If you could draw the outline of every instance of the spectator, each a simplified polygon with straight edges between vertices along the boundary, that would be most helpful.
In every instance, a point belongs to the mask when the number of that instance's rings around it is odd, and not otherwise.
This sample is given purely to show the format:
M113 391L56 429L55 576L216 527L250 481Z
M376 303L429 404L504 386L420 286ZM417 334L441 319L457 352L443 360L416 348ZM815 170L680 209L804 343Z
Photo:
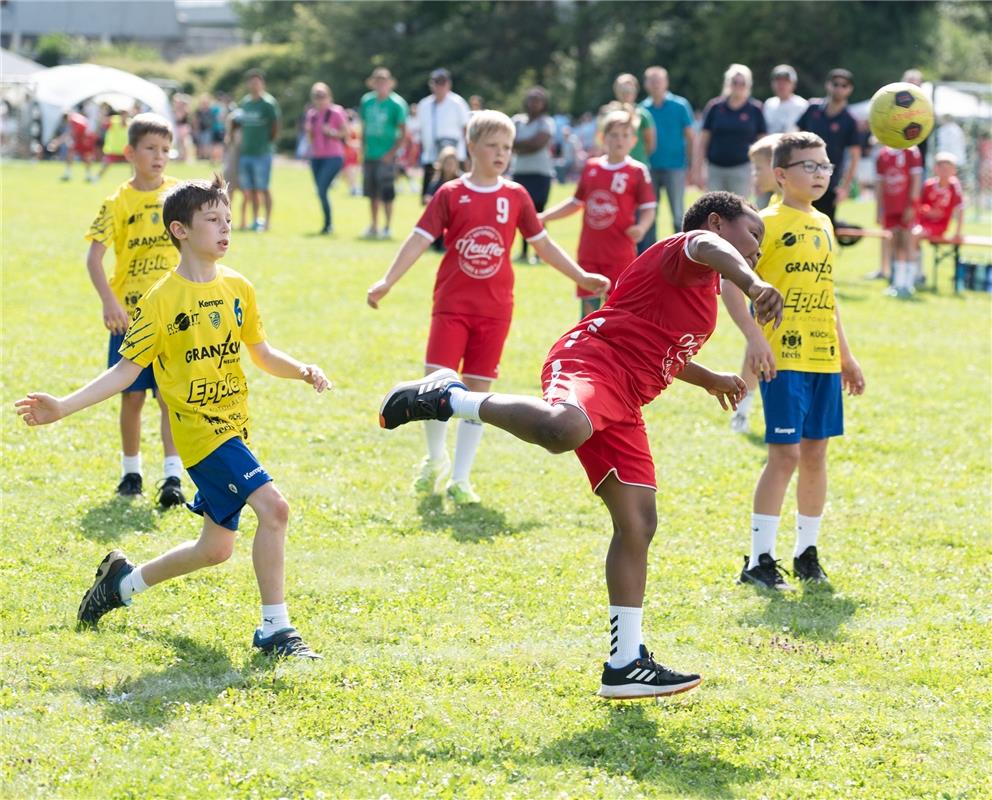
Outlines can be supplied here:
M772 69L771 80L773 95L764 102L763 109L767 132L771 134L793 132L797 130L797 122L809 105L807 100L794 93L797 81L796 69L787 64L781 64Z
M559 155L555 160L555 167L559 183L563 184L574 182L578 176L580 168L584 162L585 156L580 139L569 125L562 126L560 151Z
M252 69L247 72L248 94L240 101L242 138L239 165L239 183L250 204L255 231L267 231L271 225L272 205L272 196L269 188L273 155L273 145L279 133L281 111L277 101L265 91L265 75L260 69ZM265 219L259 216L260 207L264 203Z
M482 95L474 94L469 97L469 107L472 112L484 110L484 101Z
M365 196L370 199L371 223L362 236L368 239L387 239L391 237L390 229L395 191L395 156L404 139L408 107L404 99L394 92L395 81L389 69L376 66L367 82L371 90L361 97L359 113L361 119L364 162L363 180ZM384 226L380 232L378 225L380 204L384 211Z
M360 163L360 154L362 145L361 123L356 109L348 109L346 113L349 124L350 136L345 142L345 148L343 174L349 188L349 195L355 197L361 196L362 192L359 185Z
M333 232L331 205L328 196L331 185L344 164L344 143L349 137L347 118L342 107L334 103L330 87L326 83L316 82L311 89L311 106L307 112L304 126L309 146L309 154L312 173L323 214L323 225L319 234L326 235Z
M750 68L741 64L731 64L725 72L722 94L708 103L704 112L702 128L696 143L696 152L693 162L695 184L711 191L726 190L746 198L751 194L751 171L748 153L751 144L766 133L766 126L761 104L751 97L753 79Z
M649 113L654 123L657 144L649 159L650 172L656 197L660 205L660 192L664 187L671 214L673 232L681 232L684 210L684 195L689 159L693 153L695 136L692 108L686 99L669 91L669 80L667 70L659 66L651 66L645 72L645 87L649 97L642 102L641 107ZM656 215L639 246L640 253L656 241Z
M209 94L205 93L200 96L195 112L192 117L193 134L196 145L197 159L202 160L209 160L213 159L214 141L214 130L216 118L219 114L219 109Z
M938 152L949 153L953 155L959 168L963 168L967 161L967 141L965 132L951 115L945 115L941 118L941 122L936 131L936 148Z
M552 180L555 174L551 145L555 130L555 124L549 113L549 95L542 86L533 86L524 96L524 113L513 116L516 132L516 137L513 146L515 157L513 169L513 179L524 187L531 198L538 213L543 211L548 199ZM522 237L522 249L516 261L536 264L538 259L528 257L528 241Z
M465 140L465 131L470 115L470 108L464 99L452 90L451 75L447 69L439 68L431 72L428 83L431 93L417 104L422 146L420 161L423 171L421 198L426 197L428 187L433 179L434 165L444 147L454 147L461 163L468 161Z
M834 166L827 192L812 204L815 208L828 216L833 225L837 206L848 197L862 152L857 122L848 109L848 100L853 90L853 74L846 69L836 68L828 73L826 84L827 97L817 101L812 101L797 123L800 130L816 133L824 140L829 160Z
M176 93L172 98L172 107L175 124L174 129L175 133L174 144L176 152L175 159L181 162L187 162L192 149L192 127L190 115L191 97L183 93Z
M649 167L649 156L654 152L656 144L656 135L653 117L644 107L636 105L640 86L635 76L629 73L622 73L616 77L613 86L614 95L618 103L633 114L636 125L635 133L637 137L637 142L629 153L630 157ZM609 110L614 110L618 107L614 104L609 104Z
M240 188L239 177L239 167L242 136L241 119L242 112L238 107L226 114L226 126L224 144L224 154L222 164L224 178L228 185L228 192L232 216L233 214L236 195L239 191L241 195L239 230L247 230L246 212L248 203L246 193Z

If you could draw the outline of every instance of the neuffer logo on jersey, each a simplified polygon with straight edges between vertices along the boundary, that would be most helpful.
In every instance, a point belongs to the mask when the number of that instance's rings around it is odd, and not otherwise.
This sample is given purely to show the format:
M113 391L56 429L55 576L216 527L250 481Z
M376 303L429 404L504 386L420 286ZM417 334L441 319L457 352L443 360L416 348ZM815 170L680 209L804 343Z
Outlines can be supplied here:
M488 279L499 271L506 252L506 248L500 232L491 226L480 226L472 229L455 241L454 248L458 254L459 268L471 277L478 279Z
M590 193L586 200L585 215L585 220L589 227L596 230L604 230L613 224L619 212L619 207L613 194L605 190L597 189Z

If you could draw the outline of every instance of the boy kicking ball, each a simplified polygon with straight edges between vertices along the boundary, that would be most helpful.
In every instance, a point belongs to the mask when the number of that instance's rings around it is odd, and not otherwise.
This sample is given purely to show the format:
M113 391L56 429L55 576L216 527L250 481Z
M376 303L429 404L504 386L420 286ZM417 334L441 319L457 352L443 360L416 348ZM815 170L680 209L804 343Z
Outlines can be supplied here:
M627 268L605 306L579 323L552 347L541 373L545 399L470 391L453 370L441 369L418 381L400 384L387 394L380 408L380 426L391 429L415 420L445 420L454 417L492 424L527 442L540 445L553 453L575 450L594 491L604 501L613 522L613 534L606 560L611 638L608 662L604 666L599 695L614 699L654 697L684 692L700 684L700 675L679 673L657 663L642 642L641 624L649 545L656 529L655 475L641 410L677 378L700 387L716 397L724 408L734 407L747 390L736 375L714 372L690 361L715 329L720 276L737 285L753 302L758 320L777 324L782 316L782 295L751 270L757 261L764 227L756 211L735 194L716 192L703 195L685 214L684 231L654 245Z
M498 375L498 366L512 316L514 275L508 254L518 229L544 261L593 294L604 294L610 287L609 279L581 268L551 240L539 220L531 198L522 186L501 177L510 164L515 128L509 117L499 111L481 111L473 115L467 129L468 148L472 163L471 172L439 187L421 218L396 255L385 276L368 290L367 303L377 309L385 296L436 239L443 235L446 250L435 283L431 324L425 360L427 374L441 367L461 371L465 385L474 391L486 392ZM451 481L443 485L451 467L446 451L446 421L430 420L425 425L428 452L421 465L413 487L420 493L445 492L456 505L478 504L480 499L469 482L470 471L484 430L477 420L463 419L458 429Z
M198 490L190 509L204 517L199 540L187 542L137 567L116 549L107 555L97 569L96 580L84 596L78 610L78 622L94 626L109 611L131 604L134 596L157 584L227 560L232 553L241 510L247 503L256 511L258 522L252 556L262 604L262 624L254 633L253 645L268 654L319 659L290 623L284 595L284 545L289 513L288 504L250 450L247 387L239 356L243 343L257 367L277 377L303 380L320 393L329 385L320 367L305 365L267 344L252 285L242 275L217 263L228 250L231 231L230 203L219 177L212 181L188 181L177 185L163 198L163 220L171 240L180 252L180 263L149 290L135 307L115 365L81 389L63 398L32 392L14 404L28 426L51 423L111 397L133 383L141 370L151 365L160 391L171 413L173 434L180 456Z

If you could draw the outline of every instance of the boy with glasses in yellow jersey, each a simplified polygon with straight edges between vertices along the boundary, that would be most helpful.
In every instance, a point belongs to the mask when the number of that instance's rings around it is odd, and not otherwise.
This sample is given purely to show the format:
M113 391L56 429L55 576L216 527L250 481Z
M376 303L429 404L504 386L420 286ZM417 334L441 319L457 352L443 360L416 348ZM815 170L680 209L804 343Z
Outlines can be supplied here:
M131 324L120 348L121 360L90 383L64 398L32 392L14 404L27 425L48 424L102 401L130 385L142 370L153 364L155 377L171 415L177 448L198 491L189 508L204 518L200 537L136 567L117 549L108 554L99 565L93 585L85 594L78 610L79 623L94 626L106 612L131 604L133 596L157 584L227 560L232 553L241 510L250 504L259 519L251 553L262 602L262 624L255 632L252 645L268 654L319 659L290 624L284 596L284 544L290 507L248 447L249 423L246 380L240 364L243 344L257 367L274 376L305 381L320 393L329 385L320 367L304 364L267 344L252 285L239 273L217 263L228 250L231 231L229 199L220 178L183 182L166 194L163 201L163 221L168 236L181 254L179 265L159 280L134 307Z
M826 496L827 446L831 437L843 435L842 394L861 395L866 381L848 346L836 304L833 282L835 239L831 220L812 206L827 191L833 170L822 138L805 132L782 135L773 152L773 168L782 192L782 201L760 212L765 228L756 273L784 294L784 317L779 329L758 325L749 313L744 295L729 281L723 280L723 297L728 310L747 340L746 358L748 365L760 378L769 457L755 489L751 530L753 543L738 581L773 590L791 590L775 557L775 541L784 496L792 476L798 467L796 543L793 562L794 575L803 581L824 582L827 577L818 560L817 541Z

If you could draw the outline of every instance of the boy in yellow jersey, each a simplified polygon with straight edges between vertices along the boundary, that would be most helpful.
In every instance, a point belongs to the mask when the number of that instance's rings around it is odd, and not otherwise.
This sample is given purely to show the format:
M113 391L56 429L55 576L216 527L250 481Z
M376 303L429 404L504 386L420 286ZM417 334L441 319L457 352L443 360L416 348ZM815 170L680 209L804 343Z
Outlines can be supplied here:
M127 131L127 146L123 150L135 173L106 199L84 238L91 242L86 262L89 276L102 302L104 326L109 330L108 367L113 366L120 357L118 353L133 312L141 296L168 271L177 267L179 256L162 224L162 195L177 183L176 179L164 175L172 142L172 130L168 121L158 115L148 113L135 116ZM120 422L122 446L122 476L116 492L123 497L142 494L142 470L140 449L141 417L147 389L156 394L161 414L161 432L164 454L164 478L159 487L159 504L165 509L186 502L181 490L182 463L172 438L168 410L158 392L151 367L143 370L121 394ZM113 249L115 257L114 271L108 282L102 261L108 249Z
M198 491L189 508L204 517L201 536L137 567L115 549L99 565L94 583L84 596L77 615L81 624L95 625L106 612L130 604L134 595L164 581L225 561L232 553L241 510L246 503L255 510L259 522L253 545L253 562L262 602L262 625L254 634L253 645L266 653L318 659L290 623L284 596L284 543L290 507L247 446L250 428L245 377L240 363L243 344L258 368L278 377L302 380L321 392L329 385L320 367L306 365L267 344L252 285L239 273L216 263L228 250L231 225L229 201L219 176L212 181L185 181L168 192L163 199L163 220L170 239L181 252L180 264L157 282L133 309L132 321L120 349L122 359L89 384L64 398L33 392L14 404L28 425L47 424L106 399L133 383L142 370L152 364L162 395L170 411L178 450Z
M767 325L760 327L749 314L743 293L724 279L723 294L727 309L747 340L746 358L750 369L760 376L769 457L755 489L752 519L752 547L738 581L774 590L789 590L775 558L775 542L782 503L793 473L798 469L796 542L793 563L794 575L804 581L821 582L827 579L818 559L817 539L826 498L827 448L830 437L843 435L842 390L861 395L866 385L860 367L849 349L836 304L833 282L835 239L830 219L811 205L826 192L834 166L828 160L824 141L816 135L807 132L784 134L774 149L773 169L782 191L782 202L760 212L765 228L756 273L784 294L784 319L777 331Z
M780 188L775 176L772 161L774 148L782 134L769 134L759 139L749 148L748 155L751 165L754 190L758 200L758 208L765 208L781 202ZM746 352L740 374L747 386L747 393L739 403L731 417L730 426L732 431L746 434L749 430L748 418L758 384L757 376L749 367Z

